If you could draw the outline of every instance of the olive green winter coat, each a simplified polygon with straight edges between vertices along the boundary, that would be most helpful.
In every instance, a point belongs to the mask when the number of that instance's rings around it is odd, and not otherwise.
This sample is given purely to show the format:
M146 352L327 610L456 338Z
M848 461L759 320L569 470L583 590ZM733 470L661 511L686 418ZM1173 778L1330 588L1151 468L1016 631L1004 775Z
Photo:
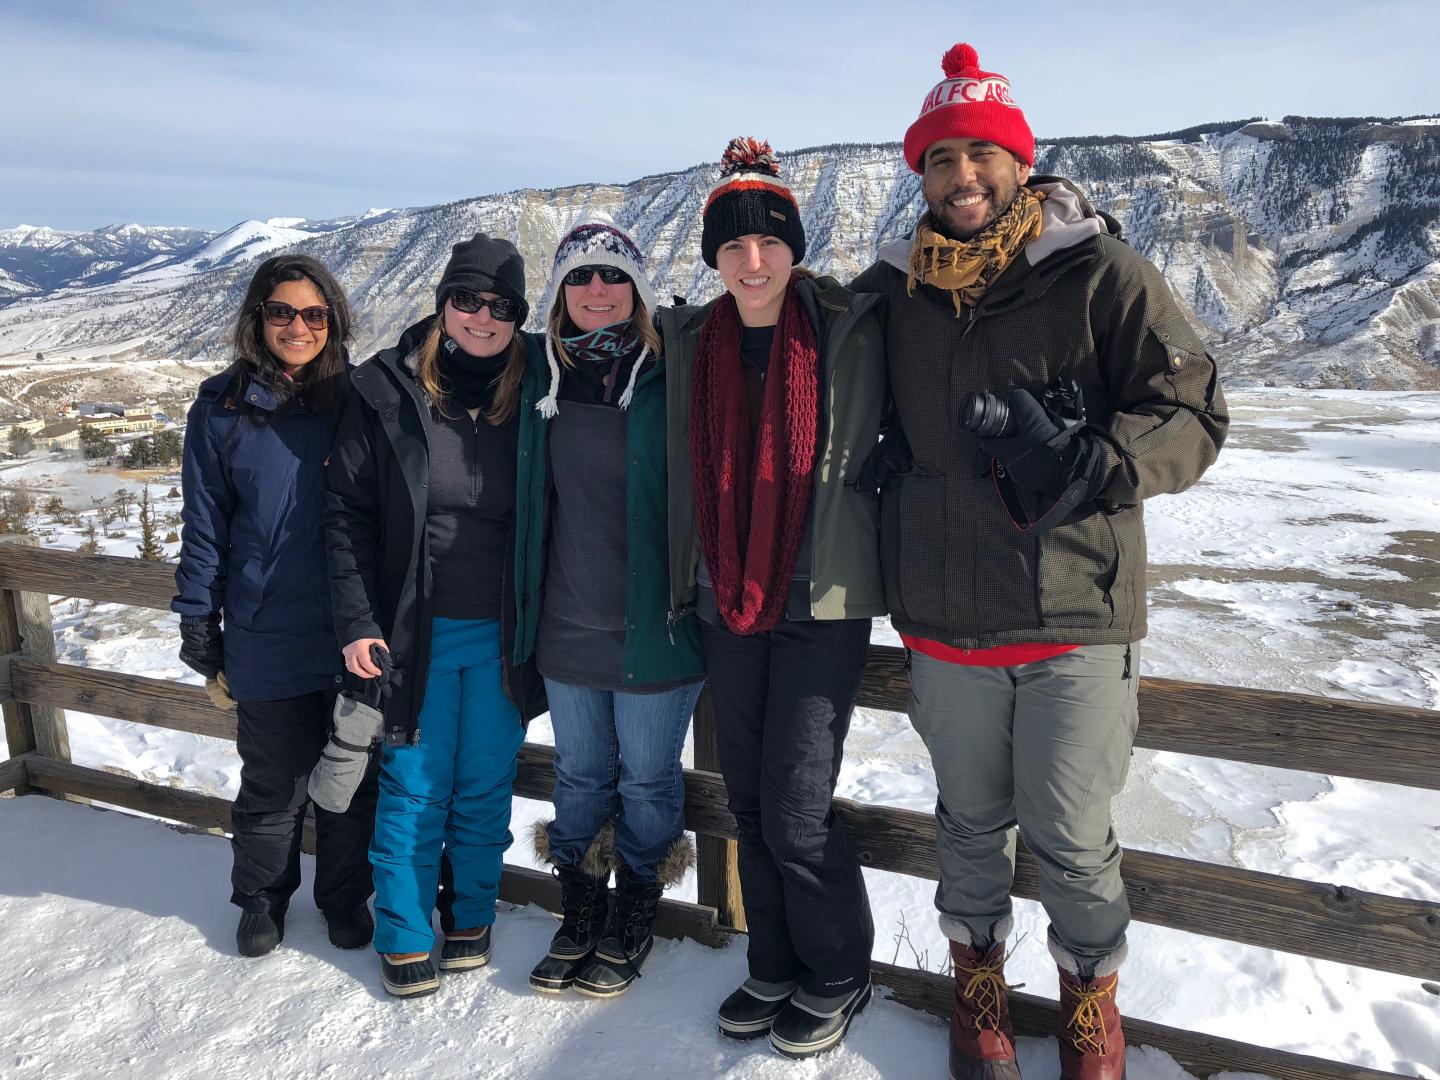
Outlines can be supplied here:
M814 469L810 564L810 617L825 620L882 617L886 611L878 551L877 508L873 490L864 483L866 461L879 440L885 395L883 337L877 297L856 295L830 278L800 279L800 297L817 327L820 357L820 399L819 448ZM659 313L667 370L670 478L670 533L669 556L672 618L692 610L697 600L697 569L700 553L693 495L690 416L692 369L701 328L714 306L714 301L705 305L662 308Z
M1077 191L1053 177L1034 177L1029 184L1046 191L1043 232L1001 275L977 304L958 315L949 293L923 284L907 289L908 239L881 249L881 259L852 284L885 297L888 371L897 414L913 454L913 467L887 485L881 496L882 557L891 619L898 630L958 647L979 648L1022 642L1098 644L1134 642L1146 634L1144 499L1190 487L1216 459L1230 422L1214 364L1156 267L1121 241L1115 223L1096 214ZM1098 501L1083 505L1065 523L1041 535L1020 531L1007 514L976 437L961 429L956 419L965 393L1024 388L1038 393L1063 374L1080 382L1091 423L1107 449L1109 474ZM1033 521L1051 500L1031 494L1026 508Z

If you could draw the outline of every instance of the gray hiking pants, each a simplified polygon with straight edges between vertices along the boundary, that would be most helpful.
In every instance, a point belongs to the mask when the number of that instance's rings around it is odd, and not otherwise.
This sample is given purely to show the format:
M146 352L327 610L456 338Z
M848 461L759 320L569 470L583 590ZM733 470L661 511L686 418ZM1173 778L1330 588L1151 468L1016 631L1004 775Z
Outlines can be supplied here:
M910 720L929 748L940 793L936 808L940 880L935 900L948 937L978 945L1004 935L1010 913L1017 823L1038 868L1040 899L1050 919L1050 943L1072 958L1084 977L1119 964L1131 913L1119 870L1121 852L1113 831L1109 804L1124 785L1137 722L1138 646L1093 644L1050 659L1013 667L967 667L911 652Z

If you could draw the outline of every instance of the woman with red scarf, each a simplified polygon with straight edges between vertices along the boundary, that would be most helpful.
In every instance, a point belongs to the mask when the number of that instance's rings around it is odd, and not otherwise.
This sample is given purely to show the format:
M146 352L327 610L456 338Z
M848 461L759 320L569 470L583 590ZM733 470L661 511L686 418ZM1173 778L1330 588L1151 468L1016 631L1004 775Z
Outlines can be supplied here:
M885 614L874 499L860 478L879 437L885 378L877 296L855 294L798 266L807 246L799 210L768 144L737 138L728 146L704 212L702 257L718 271L727 292L709 305L660 310L669 382L672 620L697 608L714 706L722 770L739 830L739 866L749 932L749 979L719 1007L719 1030L732 1038L770 1037L773 1047L794 1058L834 1047L870 996L869 969L873 930L860 864L830 805L874 617Z

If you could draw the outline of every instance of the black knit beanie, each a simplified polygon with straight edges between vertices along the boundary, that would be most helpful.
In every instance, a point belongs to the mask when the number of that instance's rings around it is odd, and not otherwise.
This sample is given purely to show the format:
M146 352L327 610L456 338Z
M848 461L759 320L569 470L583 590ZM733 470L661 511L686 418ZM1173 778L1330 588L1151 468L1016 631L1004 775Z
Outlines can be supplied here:
M720 180L710 192L703 214L702 255L706 264L715 269L718 247L736 237L754 234L775 236L790 246L796 265L804 259L806 239L799 209L792 193L778 179L780 170L778 158L768 143L745 137L731 139L721 160Z
M454 244L452 254L436 287L436 311L440 311L449 295L456 290L475 292L493 292L518 303L521 312L516 325L523 325L528 317L529 306L525 298L525 275L523 258L513 243L501 238L492 238L483 233L478 233L469 240Z

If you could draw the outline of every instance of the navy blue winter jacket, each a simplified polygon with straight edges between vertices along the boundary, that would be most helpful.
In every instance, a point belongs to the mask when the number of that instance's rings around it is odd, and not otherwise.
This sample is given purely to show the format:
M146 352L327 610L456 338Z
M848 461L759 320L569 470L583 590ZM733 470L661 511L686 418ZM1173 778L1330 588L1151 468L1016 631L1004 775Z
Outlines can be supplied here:
M331 622L324 526L326 490L325 465L333 435L331 422L298 402L282 413L277 396L257 382L234 378L233 368L203 382L188 415L183 464L183 529L176 595L171 606L187 622L223 612L224 670L235 700L252 701L291 697L340 686L344 667Z

